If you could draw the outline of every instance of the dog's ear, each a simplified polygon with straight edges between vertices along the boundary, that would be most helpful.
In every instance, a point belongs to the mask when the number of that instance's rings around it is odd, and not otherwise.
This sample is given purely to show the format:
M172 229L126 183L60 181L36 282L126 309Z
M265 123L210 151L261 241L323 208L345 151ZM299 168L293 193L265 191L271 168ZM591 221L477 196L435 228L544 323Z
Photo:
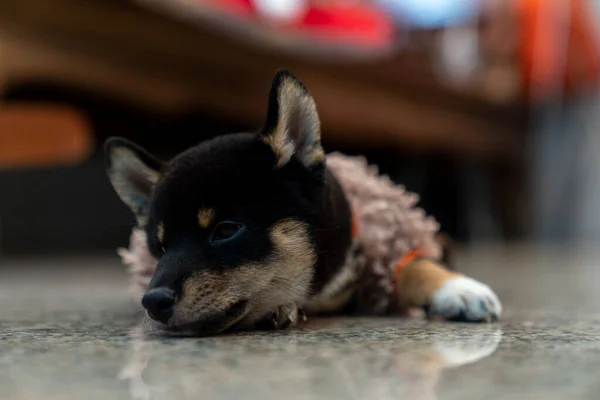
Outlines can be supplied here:
M106 168L110 181L116 192L124 203L132 210L136 217L139 226L143 227L147 223L150 201L154 187L159 179L162 163L143 149L133 143L121 138L109 138L105 145Z
M324 163L325 158L321 143L320 123L316 108L315 102L303 84L289 71L283 70L277 72L273 80L270 92L266 123L261 133L261 139L271 147L276 156L278 168L284 165L294 157L305 166L310 168Z

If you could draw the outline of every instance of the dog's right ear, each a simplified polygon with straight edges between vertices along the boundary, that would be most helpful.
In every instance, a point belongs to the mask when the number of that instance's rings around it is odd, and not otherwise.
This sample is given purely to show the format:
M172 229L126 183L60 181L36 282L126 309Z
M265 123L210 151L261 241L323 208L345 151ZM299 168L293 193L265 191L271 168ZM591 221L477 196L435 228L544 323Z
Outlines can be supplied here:
M277 167L281 167L294 158L306 167L311 168L324 164L325 157L321 142L321 132L319 118L314 100L300 80L290 72L286 70L279 70L273 79L270 91L266 122L260 135L263 142L270 146L275 155Z
M125 139L119 138L109 138L105 145L105 155L107 172L112 185L121 199L134 213L139 226L142 227L146 225L149 211L150 201L155 185L159 179L162 162L137 145Z

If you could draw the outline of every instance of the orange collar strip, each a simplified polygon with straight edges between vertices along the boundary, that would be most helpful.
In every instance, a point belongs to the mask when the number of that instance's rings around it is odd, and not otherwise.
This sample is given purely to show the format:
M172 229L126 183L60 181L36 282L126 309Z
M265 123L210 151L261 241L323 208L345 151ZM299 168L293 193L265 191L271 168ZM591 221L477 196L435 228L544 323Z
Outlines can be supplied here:
M359 230L358 221L354 213L352 213L351 222L351 237L354 239L358 237L359 235Z
M398 277L402 272L403 270L409 263L422 256L421 252L417 250L413 250L404 255L394 268L393 275L394 287L397 281Z

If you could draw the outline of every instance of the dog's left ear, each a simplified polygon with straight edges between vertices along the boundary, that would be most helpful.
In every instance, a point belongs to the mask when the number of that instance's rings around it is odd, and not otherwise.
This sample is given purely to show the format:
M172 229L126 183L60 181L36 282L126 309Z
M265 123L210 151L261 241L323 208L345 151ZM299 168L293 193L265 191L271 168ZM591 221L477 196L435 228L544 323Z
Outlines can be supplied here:
M320 123L316 108L315 102L303 84L289 71L282 70L277 72L273 80L270 92L266 123L261 134L261 139L270 146L276 156L276 165L280 167L288 163L293 157L306 167L311 168L324 163L325 158L321 143Z
M159 179L162 163L148 152L137 145L123 138L109 138L105 145L105 152L107 172L111 183L119 197L133 212L140 227L144 227L147 222L150 205L150 200L156 184Z

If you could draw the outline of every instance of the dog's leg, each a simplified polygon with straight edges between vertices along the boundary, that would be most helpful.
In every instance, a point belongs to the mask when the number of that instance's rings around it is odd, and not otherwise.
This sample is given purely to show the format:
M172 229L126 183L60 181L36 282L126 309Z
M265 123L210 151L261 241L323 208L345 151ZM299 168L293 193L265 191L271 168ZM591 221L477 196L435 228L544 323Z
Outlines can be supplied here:
M447 320L483 322L497 320L502 310L501 304L494 292L486 285L473 279L449 270L440 264L426 259L415 259L409 263L399 272L396 282L399 298L399 304L402 309L408 309L412 307L423 307L431 317L440 316Z

